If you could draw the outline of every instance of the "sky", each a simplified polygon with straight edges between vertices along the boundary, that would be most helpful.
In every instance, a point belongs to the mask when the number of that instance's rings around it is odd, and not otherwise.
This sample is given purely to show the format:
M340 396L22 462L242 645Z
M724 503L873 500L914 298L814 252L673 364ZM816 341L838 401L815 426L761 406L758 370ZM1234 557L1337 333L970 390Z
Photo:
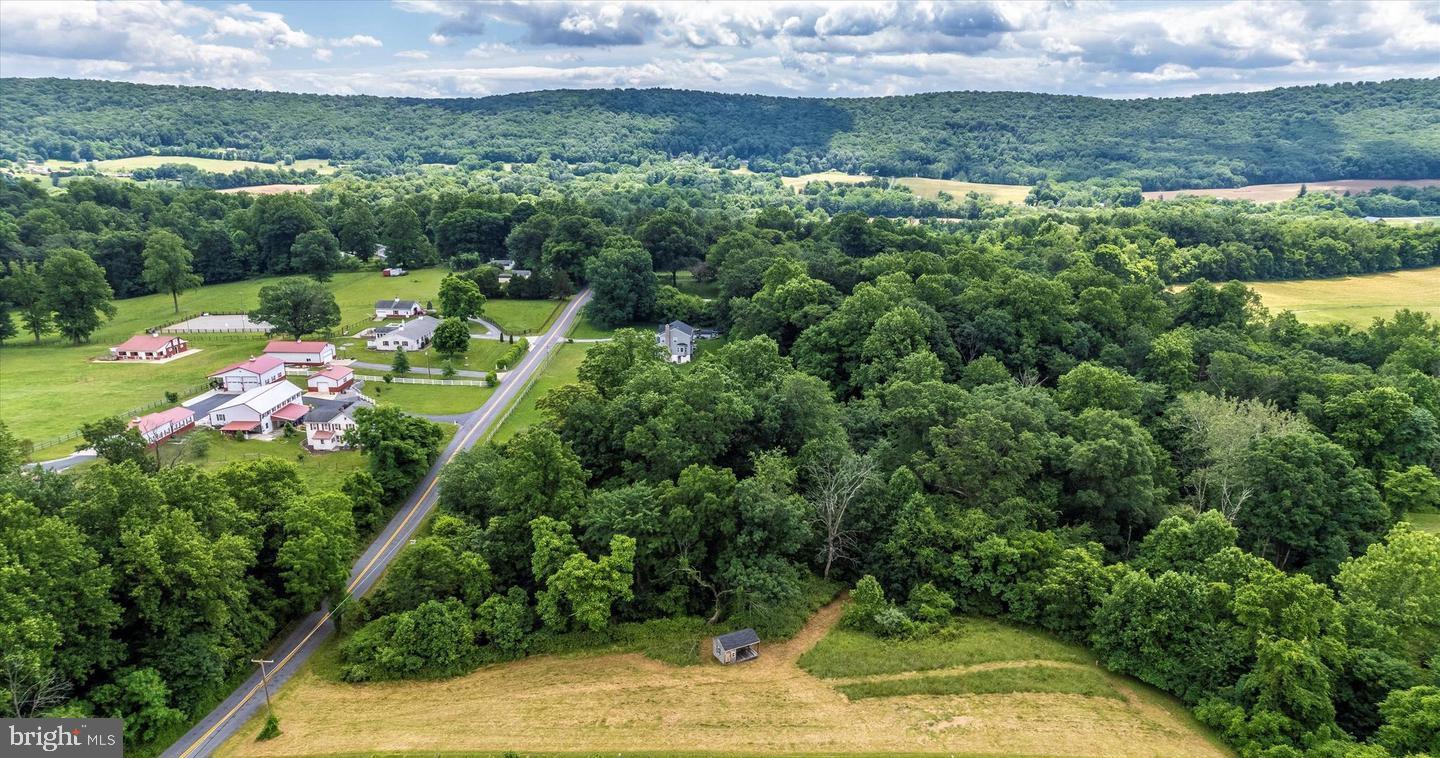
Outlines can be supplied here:
M306 0L246 3L175 0L0 0L0 76L51 76L333 94L468 97L557 88L663 87L791 96L856 97L956 90L1010 90L1117 97L1180 96L1305 84L1440 76L1440 1L1390 0L1339 2L1040 2L967 1L951 2L582 2L463 2L456 0Z

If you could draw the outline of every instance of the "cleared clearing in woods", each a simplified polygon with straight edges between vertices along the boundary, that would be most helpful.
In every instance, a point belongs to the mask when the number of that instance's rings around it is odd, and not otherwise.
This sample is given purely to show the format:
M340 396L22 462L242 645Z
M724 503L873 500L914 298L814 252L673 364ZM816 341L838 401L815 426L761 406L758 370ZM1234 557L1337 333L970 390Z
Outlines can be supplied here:
M1261 296L1264 306L1273 314L1285 310L1292 310L1300 321L1308 323L1345 322L1358 326L1368 326L1375 317L1391 318L1394 312L1402 308L1426 312L1440 319L1440 266L1340 278L1280 281L1246 282L1248 286Z
M962 199L969 191L990 197L997 202L1017 204L1023 202L1031 187L1024 185L993 184L915 177L886 178L891 183L908 187L918 196L930 199L937 199L941 191L947 193L957 200ZM782 184L797 192L803 192L805 186L812 182L829 182L835 184L856 184L876 178L868 175L852 174L836 171L828 171L792 177L781 177Z
M1303 183L1261 184L1230 188L1212 188L1154 191L1141 193L1146 200L1172 199L1183 195L1212 197L1221 199L1246 200L1263 203L1284 201L1297 197L1302 186L1309 192L1324 192L1360 194L1381 187L1410 186L1419 187L1440 186L1440 179L1401 180L1397 179L1353 179Z
M840 690L863 680L817 679L796 665L800 655L823 639L839 617L840 602L822 608L793 640L762 645L760 659L747 664L674 666L636 654L537 657L482 668L466 676L437 681L354 685L327 681L308 666L283 687L275 702L284 733L271 741L254 742L260 723L254 721L218 750L220 756L254 756L517 751L523 754L645 752L664 745L666 754L736 755L814 753L934 753L976 755L1152 756L1228 756L1175 700L1085 662L1035 662L1100 676L1113 691L1097 696L1053 692L880 696L851 700ZM964 675L962 670L883 675L886 680Z

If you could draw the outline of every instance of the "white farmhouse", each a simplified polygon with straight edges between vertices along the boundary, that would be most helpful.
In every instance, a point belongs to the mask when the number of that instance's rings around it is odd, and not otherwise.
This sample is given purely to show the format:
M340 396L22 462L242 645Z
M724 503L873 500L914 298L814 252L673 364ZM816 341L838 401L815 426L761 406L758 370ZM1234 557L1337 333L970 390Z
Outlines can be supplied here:
M379 319L400 317L407 318L424 314L424 309L416 300L404 300L395 298L389 301L379 301L375 303L375 317Z
M264 355L280 358L286 365L309 366L323 366L329 363L335 358L336 350L333 344L322 341L302 341L272 340L265 346Z
M209 375L211 379L217 380L221 388L227 392L242 392L284 380L285 374L285 362L274 356L263 355L224 368Z
M354 415L355 410L361 407L370 407L370 403L363 398L353 396L332 400L325 400L310 398L306 401L311 408L305 419L306 444L311 450L324 451L347 449L349 445L345 442L345 434L356 426Z
M677 320L660 326L657 332L657 343L666 349L668 361L675 363L688 363L693 355L693 347L696 336L695 329L686 323Z
M183 406L133 418L127 427L138 430L148 447L153 447L170 438L193 428L196 420L194 411Z
M303 393L299 387L287 381L280 381L251 389L214 408L206 415L204 423L223 432L238 434L263 434L271 432L279 422L295 423L304 417L309 409L301 401Z
M408 353L424 349L430 342L440 321L432 316L421 316L405 322L396 328L377 328L372 338L367 341L367 348L391 352L403 347Z

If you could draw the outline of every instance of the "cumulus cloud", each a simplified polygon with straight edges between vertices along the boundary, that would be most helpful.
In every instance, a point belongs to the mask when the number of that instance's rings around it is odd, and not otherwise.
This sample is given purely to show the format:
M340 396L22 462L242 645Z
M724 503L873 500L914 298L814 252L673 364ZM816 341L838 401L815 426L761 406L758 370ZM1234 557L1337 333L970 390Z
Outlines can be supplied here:
M385 46L380 37L327 28L299 29L292 17L243 5L198 4L181 0L38 3L6 0L0 19L0 60L8 74L83 76L319 91L429 96L490 94L551 87L666 86L777 94L862 96L954 89L1012 89L1112 96L1175 95L1347 80L1440 76L1440 4L1432 0L1368 0L1300 3L1228 0L1162 0L1142 4L1093 1L932 0L839 2L814 0L663 2L616 0L518 1L394 0L382 9L397 30L409 23L432 47L402 50L382 60L343 51Z

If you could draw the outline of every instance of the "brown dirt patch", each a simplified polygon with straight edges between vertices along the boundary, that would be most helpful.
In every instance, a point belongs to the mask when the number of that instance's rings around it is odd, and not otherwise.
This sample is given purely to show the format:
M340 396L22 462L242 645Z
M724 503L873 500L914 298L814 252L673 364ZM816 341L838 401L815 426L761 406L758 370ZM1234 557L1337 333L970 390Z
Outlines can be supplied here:
M1125 700L1044 694L879 698L851 702L832 687L800 670L795 661L839 620L841 601L822 607L793 640L761 646L761 658L747 664L676 667L633 654L571 658L541 657L487 667L465 676L442 681L349 685L324 681L306 668L276 698L285 733L270 742L255 743L253 723L218 751L221 756L260 756L379 751L532 751L863 752L915 751L1078 756L1224 756L1183 714L1149 705L1147 697L1128 692Z

